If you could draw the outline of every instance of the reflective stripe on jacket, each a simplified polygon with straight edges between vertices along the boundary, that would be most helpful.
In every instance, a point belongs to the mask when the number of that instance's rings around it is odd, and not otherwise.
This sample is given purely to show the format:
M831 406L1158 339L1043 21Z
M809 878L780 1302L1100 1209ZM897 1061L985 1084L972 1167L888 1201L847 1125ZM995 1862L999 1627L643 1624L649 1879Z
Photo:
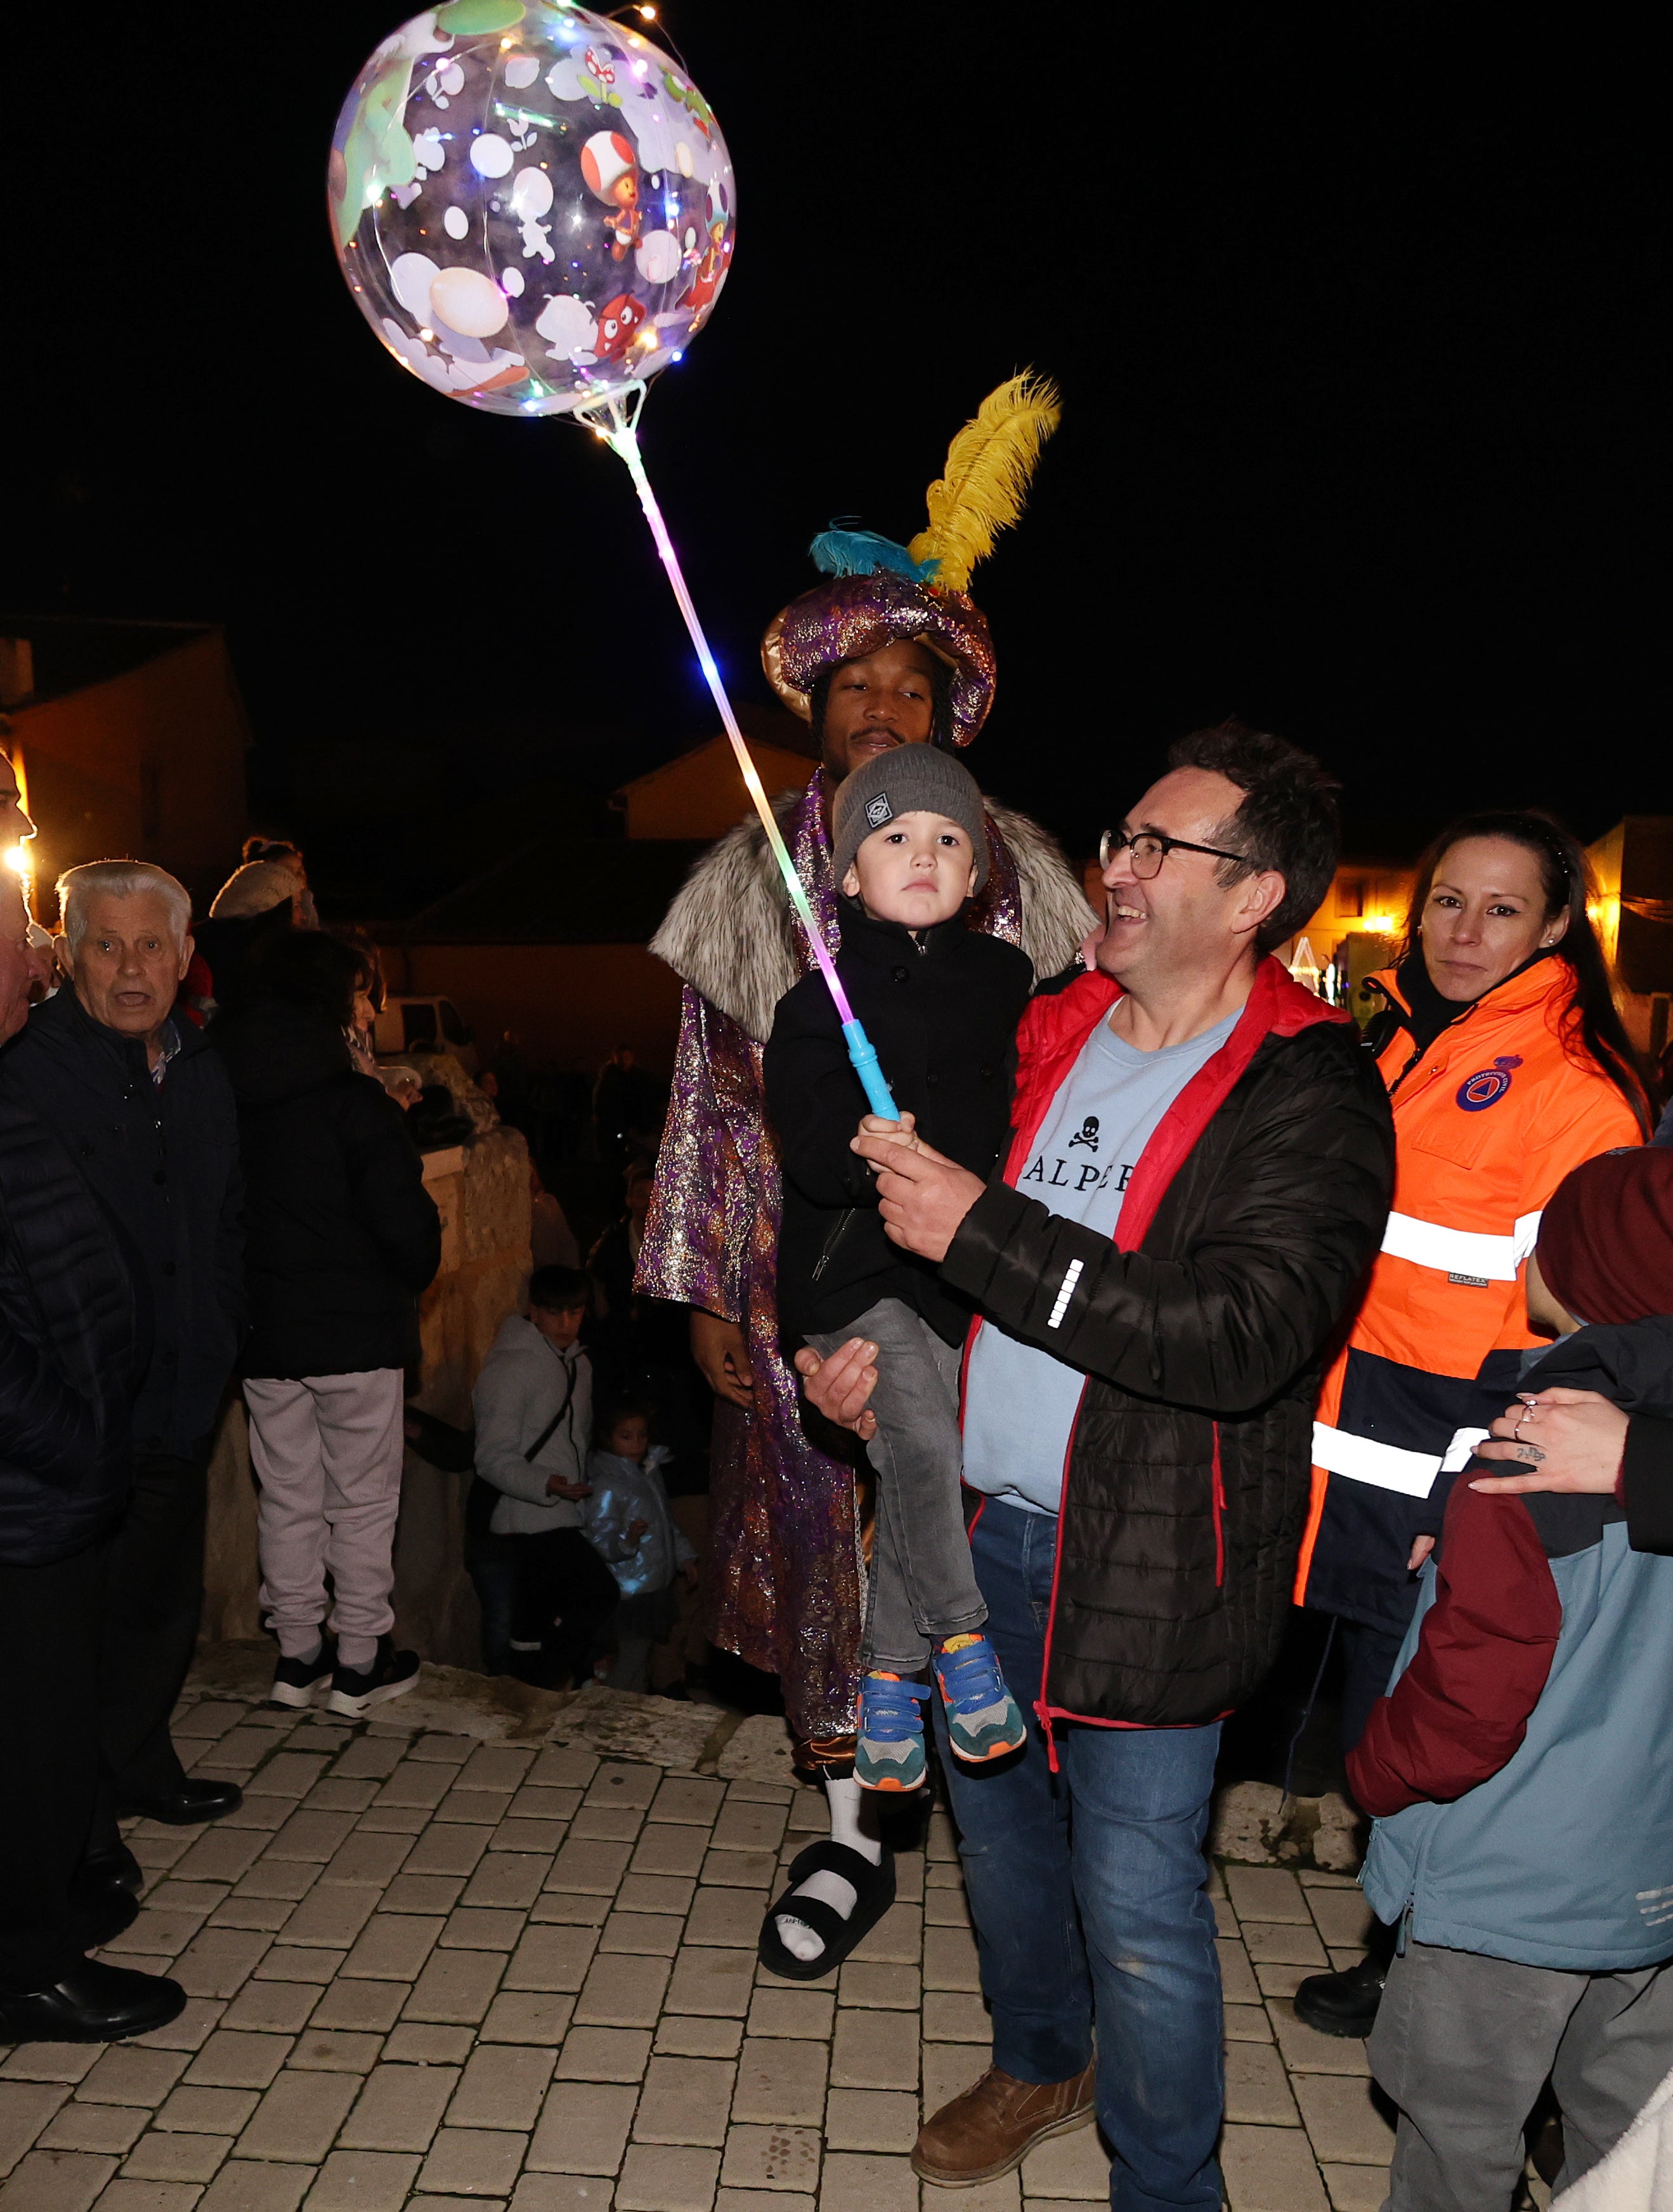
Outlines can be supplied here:
M1397 1028L1378 1061L1391 1096L1397 1143L1397 1186L1386 1231L1349 1339L1326 1376L1315 1425L1312 1508L1298 1575L1297 1598L1351 1620L1402 1631L1409 1619L1416 1588L1405 1565L1414 1536L1438 1531L1447 1491L1482 1431L1466 1425L1476 1377L1505 1383L1506 1402L1514 1393L1522 1352L1541 1342L1526 1328L1522 1278L1544 1203L1570 1170L1602 1152L1642 1141L1636 1119L1619 1091L1561 1026L1576 988L1569 963L1553 957L1536 963L1468 1006L1420 1054L1408 1029ZM1371 979L1404 1012L1394 974Z

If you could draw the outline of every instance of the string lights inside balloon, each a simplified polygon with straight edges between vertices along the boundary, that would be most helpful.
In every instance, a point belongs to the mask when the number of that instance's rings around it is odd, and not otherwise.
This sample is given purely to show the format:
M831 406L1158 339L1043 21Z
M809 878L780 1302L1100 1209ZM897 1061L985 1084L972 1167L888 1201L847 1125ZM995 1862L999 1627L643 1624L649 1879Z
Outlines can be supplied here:
M649 380L677 360L709 317L730 269L735 226L733 168L717 119L688 72L639 30L561 0L450 0L404 22L368 58L342 109L332 142L329 190L334 240L349 289L391 355L441 394L479 410L533 419L567 416L588 425L627 466L707 684L811 952L834 1000L851 1057L874 1113L894 1119L896 1109L865 1032L853 1014L738 724L644 464L637 426Z

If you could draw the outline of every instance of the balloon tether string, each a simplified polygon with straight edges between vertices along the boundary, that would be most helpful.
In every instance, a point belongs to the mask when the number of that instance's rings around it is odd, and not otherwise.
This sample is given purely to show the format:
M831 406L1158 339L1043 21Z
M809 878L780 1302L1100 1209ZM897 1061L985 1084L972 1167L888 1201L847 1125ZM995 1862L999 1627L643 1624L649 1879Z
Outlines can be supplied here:
M741 729L685 580L680 562L644 465L636 429L646 386L640 383L575 414L621 459L628 471L705 678L796 913L836 1006L848 1052L874 1115L897 1119L897 1109L879 1066L876 1053L852 1011Z

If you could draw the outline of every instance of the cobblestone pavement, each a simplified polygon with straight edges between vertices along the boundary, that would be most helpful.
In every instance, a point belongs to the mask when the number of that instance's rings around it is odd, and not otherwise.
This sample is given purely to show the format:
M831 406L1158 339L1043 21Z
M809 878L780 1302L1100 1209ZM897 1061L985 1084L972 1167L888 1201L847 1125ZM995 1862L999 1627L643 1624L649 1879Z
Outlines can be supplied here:
M761 1974L753 1948L771 1887L823 1809L810 1791L675 1773L565 1747L294 1717L220 1698L183 1708L176 1729L189 1765L245 1784L242 1810L209 1828L133 1827L149 1884L138 1922L106 1956L177 1977L191 2001L171 2028L121 2046L21 2045L0 2066L0 2212L395 2212L404 2206L549 2212L920 2212L920 2191L906 2158L920 2118L983 2070L989 2032L950 1830L937 1814L924 1856L900 1859L900 1901L837 1978L794 1987ZM1228 2080L1224 2164L1233 2212L1372 2212L1380 2203L1391 2136L1371 2101L1361 2045L1311 2034L1287 2001L1303 1973L1354 1956L1364 1907L1344 1877L1234 1866L1215 1887L1225 1973ZM955 2195L924 2187L921 2212L1049 2212L1106 2197L1107 2161L1091 2129L1049 2142L1004 2181Z

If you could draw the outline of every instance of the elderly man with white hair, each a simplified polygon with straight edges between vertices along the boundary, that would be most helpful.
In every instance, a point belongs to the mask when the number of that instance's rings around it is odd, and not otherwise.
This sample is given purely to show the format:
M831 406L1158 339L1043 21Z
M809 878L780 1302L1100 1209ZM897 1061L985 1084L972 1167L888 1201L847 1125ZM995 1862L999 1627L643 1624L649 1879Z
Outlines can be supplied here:
M0 1828L0 2042L111 2040L160 2029L181 2012L186 1997L177 1983L87 1957L135 1921L138 1901L122 1889L82 1896L79 1880L94 1817L99 1772L96 1678L101 1547L124 1512L129 1482L130 1410L143 1312L118 1235L53 1130L15 1098L0 1093L0 1671L18 1690L0 1705L0 1766L8 1795ZM21 1031L46 962L31 939L20 884L0 874L0 1048Z
M244 1297L238 1220L241 1202L234 1104L223 1066L194 1026L172 1012L192 951L188 893L171 874L149 864L113 860L70 869L60 880L62 960L72 986L37 1008L0 1063L0 1091L15 1097L55 1131L120 1234L147 1297L149 1342L133 1414L133 1492L124 1520L104 1549L100 1696L103 1784L88 1881L135 1887L139 1869L120 1842L115 1819L131 1813L179 1825L218 1818L240 1802L234 1785L187 1778L171 1743L167 1721L190 1659L201 1605L207 1462L215 1424L239 1337Z

